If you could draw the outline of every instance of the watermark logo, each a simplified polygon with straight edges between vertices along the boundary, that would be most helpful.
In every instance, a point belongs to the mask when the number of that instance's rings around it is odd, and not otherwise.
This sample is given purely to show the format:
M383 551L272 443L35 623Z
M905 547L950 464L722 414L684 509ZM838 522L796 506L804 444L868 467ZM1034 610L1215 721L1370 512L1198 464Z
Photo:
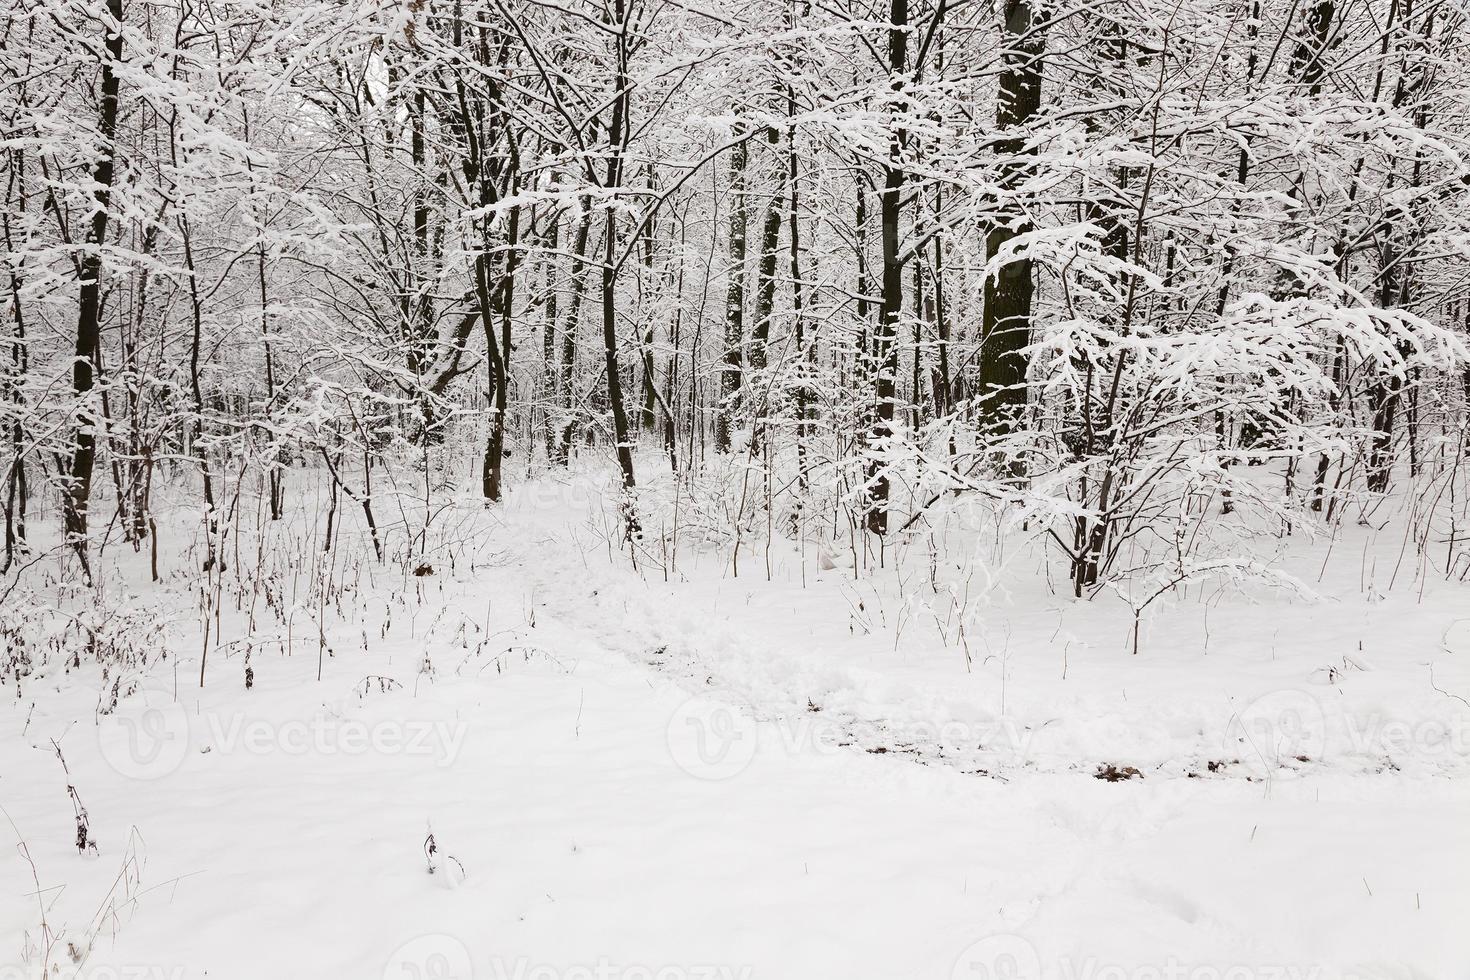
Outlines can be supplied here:
M666 730L666 740L671 757L680 768L691 775L708 780L728 779L744 771L755 757L759 742L758 724L754 719L734 706L701 698L691 698L675 711Z
M1256 699L1231 718L1225 733L1225 750L1238 757L1241 763L1263 776L1294 763L1320 760L1326 748L1326 719L1322 706L1315 697L1305 691L1289 689L1272 692Z
M143 706L139 708L124 707L100 719L97 728L99 748L104 760L119 774L131 779L152 780L168 776L179 768L190 749L190 722L185 707L162 692L148 691L139 700Z
M999 934L987 937L970 945L955 960L951 973L951 980L1041 980L1041 962L1036 948L1024 938L1011 934Z
M697 697L680 706L672 715L666 734L670 754L679 767L698 778L714 780L731 778L746 770L762 747L790 757L805 754L830 755L845 751L964 759L983 766L1004 768L1023 764L1028 758L1034 732L1008 718L983 721L948 719L937 721L909 718L864 719L816 710L760 723L734 706ZM762 731L769 736L762 742Z
M382 975L382 980L473 980L474 972L469 950L459 939L445 934L427 934L404 943L391 955Z

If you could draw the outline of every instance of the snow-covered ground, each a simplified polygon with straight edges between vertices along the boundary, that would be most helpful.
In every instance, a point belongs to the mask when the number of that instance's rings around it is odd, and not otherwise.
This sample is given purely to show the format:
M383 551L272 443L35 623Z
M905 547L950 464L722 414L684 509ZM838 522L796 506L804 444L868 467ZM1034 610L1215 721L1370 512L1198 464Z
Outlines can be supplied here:
M287 598L226 592L200 689L200 595L179 583L145 588L135 569L108 589L176 620L171 652L102 674L92 663L7 682L0 718L0 799L9 843L0 862L0 978L33 976L46 961L62 976L101 978L642 978L1228 980L1470 978L1470 586L1415 572L1396 533L1348 524L1332 540L1293 539L1279 563L1319 597L1197 584L1146 609L1133 653L1133 611L1116 595L1079 602L1050 589L1038 555L1019 547L991 582L975 577L972 541L940 549L934 565L897 552L856 576L844 555L778 545L748 553L734 577L727 552L686 550L672 569L614 552L564 492L519 490L488 530L417 576L348 557L322 572L335 584L323 606L274 617ZM71 786L85 811L89 849L79 854Z

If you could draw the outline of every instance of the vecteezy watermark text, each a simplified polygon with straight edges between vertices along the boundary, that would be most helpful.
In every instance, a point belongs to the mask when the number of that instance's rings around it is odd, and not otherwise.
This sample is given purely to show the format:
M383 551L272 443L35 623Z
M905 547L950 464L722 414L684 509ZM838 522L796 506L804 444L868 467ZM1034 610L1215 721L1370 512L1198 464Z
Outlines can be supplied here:
M0 980L107 980L184 980L188 975L187 969L181 965L167 966L152 964L122 964L118 965L99 963L63 964L52 962L47 970L40 962L25 966L14 964L0 964Z
M492 960L491 980L752 980L753 967L716 964L679 964L655 966L638 964L622 964L602 956L593 963L564 965L537 963L523 957L511 960L500 958Z
M1318 980L1322 972L1321 966L1300 963L1230 964L1188 962L1172 955L1159 962L1129 964L1109 963L1097 957L1063 957L1045 964L1037 949L1029 940L1015 934L996 934L984 938L965 948L954 961L950 980L1039 980L1043 976L1071 980Z
M321 713L309 718L279 720L254 718L239 712L191 714L178 702L159 699L144 708L107 715L98 724L99 751L115 771L132 779L158 779L175 772L191 752L254 755L319 756L403 755L431 758L437 766L451 766L463 747L469 729L463 721L438 719L357 719Z

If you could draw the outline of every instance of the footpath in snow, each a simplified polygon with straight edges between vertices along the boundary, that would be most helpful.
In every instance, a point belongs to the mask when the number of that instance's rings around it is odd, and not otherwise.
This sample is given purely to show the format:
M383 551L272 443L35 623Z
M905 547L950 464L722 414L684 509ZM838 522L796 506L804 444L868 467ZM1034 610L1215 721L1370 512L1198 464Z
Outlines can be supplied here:
M1463 978L1470 959L1470 845L1461 704L1427 686L1466 690L1468 650L1444 651L1452 600L1389 596L1374 608L1213 610L1206 653L1185 610L1159 617L1136 658L1115 641L1126 621L1096 607L995 598L965 656L916 620L894 641L900 608L874 584L831 570L800 583L795 560L733 580L712 560L668 581L550 532L496 541L485 560L398 581L357 579L321 637L306 624L286 643L226 646L213 653L201 691L197 655L170 656L129 677L115 708L96 677L51 676L28 685L0 714L0 800L11 840L0 877L0 977L29 977L44 958L59 977L120 978L649 978L1213 980ZM1305 649L1261 642L1273 632L1313 638ZM86 852L77 853L78 807L85 813Z

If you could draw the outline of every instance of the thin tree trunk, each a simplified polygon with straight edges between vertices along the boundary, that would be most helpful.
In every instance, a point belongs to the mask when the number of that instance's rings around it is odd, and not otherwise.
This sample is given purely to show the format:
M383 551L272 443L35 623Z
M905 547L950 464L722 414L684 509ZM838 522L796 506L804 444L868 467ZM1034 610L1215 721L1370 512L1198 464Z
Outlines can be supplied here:
M797 419L796 444L798 467L799 506L803 505L809 486L808 440L810 435L809 413L811 373L816 347L805 338L804 301L801 278L799 223L799 182L795 123L791 122L788 129L787 178L789 198L788 232L789 275L792 292L792 313L795 355L798 363L798 375L795 395ZM788 120L794 120L796 113L795 89L788 83L786 87Z
M493 358L496 380L491 428L482 469L482 489L486 500L499 501L502 496L502 468L508 409L508 391L510 384L511 341L516 277L519 261L519 241L520 207L510 210L505 268L497 293L496 303L499 314L500 336L498 342L489 339L489 321L485 322L491 350L498 355ZM516 191L513 183L512 194Z
M858 320L858 332L855 351L859 377L865 376L865 362L868 355L870 305L868 297L871 286L867 262L867 240L868 212L867 189L864 176L859 176L856 185L855 220L856 302L856 312Z
M217 553L219 523L208 449L204 439L204 421L205 407L201 377L201 365L203 338L203 300L200 290L194 254L191 224L186 215L180 215L179 222L189 286L191 325L189 368L190 388L193 406L191 445L200 468L207 540L204 571L211 571L219 557Z
M10 339L10 355L3 396L13 414L8 429L11 452L10 464L7 470L5 512L5 557L0 573L10 568L18 554L27 550L26 527L28 492L25 459L25 429L22 421L25 401L24 384L29 371L25 316L21 293L21 263L7 263L11 307L14 323ZM17 252L11 219L13 212L25 218L27 206L25 159L23 149L13 149L11 159L10 181L7 191L7 206L0 215L7 251ZM15 211L10 205L15 200Z
M543 404L543 431L548 460L553 460L556 435L554 410L557 394L557 335L559 308L558 257L556 253L560 247L560 210L555 208L548 217L548 226L542 239L548 254L543 264L545 276L545 297L543 309L543 364L541 400ZM553 173L551 182L554 186L560 183L559 174Z
M614 0L617 33L616 40L617 71L613 83L615 87L608 137L611 150L606 169L606 188L613 194L613 203L605 211L604 256L601 280L602 290L603 340L608 398L612 414L616 452L625 493L623 512L626 533L631 539L640 532L637 517L633 509L631 491L636 488L631 436L624 404L617 344L615 287L617 278L616 247L618 241L616 205L628 140L630 87L628 81L629 42L627 33L628 17L624 0Z
M570 446L574 425L571 414L574 410L572 378L576 357L578 328L587 284L587 258L592 217L590 199L584 195L581 200L581 212L574 237L571 273L571 288L566 319L562 331L558 369L561 408L568 414L558 435L553 462L564 467L569 464Z
M724 346L719 397L715 420L714 442L716 453L730 453L733 403L741 386L744 301L744 274L747 228L746 171L748 159L748 143L742 139L731 148L731 172L730 195L732 202L729 230L729 257L725 312ZM742 135L737 124L736 136Z

